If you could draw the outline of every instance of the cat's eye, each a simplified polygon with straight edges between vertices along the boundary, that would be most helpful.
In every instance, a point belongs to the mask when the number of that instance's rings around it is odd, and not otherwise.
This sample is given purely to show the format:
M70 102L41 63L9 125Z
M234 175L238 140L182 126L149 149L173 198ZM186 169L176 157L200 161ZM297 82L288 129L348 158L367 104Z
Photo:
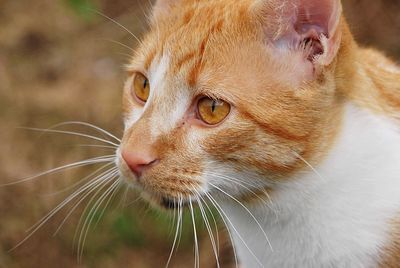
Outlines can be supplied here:
M149 81L147 77L140 73L136 73L134 78L133 85L133 90L136 97L141 101L145 102L148 100L150 93L150 85Z
M198 114L201 120L207 124L210 125L216 125L220 123L229 115L231 108L230 104L226 102L221 100L217 100L206 97L202 97L198 102Z

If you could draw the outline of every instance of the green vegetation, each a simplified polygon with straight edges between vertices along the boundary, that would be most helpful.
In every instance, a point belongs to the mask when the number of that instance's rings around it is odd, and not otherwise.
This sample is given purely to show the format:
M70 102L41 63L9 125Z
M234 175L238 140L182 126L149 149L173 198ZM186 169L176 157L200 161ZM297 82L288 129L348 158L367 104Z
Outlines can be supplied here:
M80 16L87 20L92 21L95 16L96 5L91 1L89 0L65 0L70 7Z
M137 217L132 216L132 214L126 212L119 215L115 218L113 223L112 230L116 235L121 242L128 246L133 247L142 247L145 241L143 232L141 231L140 224Z

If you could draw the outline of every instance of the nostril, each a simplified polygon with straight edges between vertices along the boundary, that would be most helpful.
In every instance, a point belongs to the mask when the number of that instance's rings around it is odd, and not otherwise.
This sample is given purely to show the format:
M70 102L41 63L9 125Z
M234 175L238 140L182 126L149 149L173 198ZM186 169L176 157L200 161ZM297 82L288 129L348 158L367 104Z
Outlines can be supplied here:
M159 160L152 156L148 154L136 153L126 152L122 152L122 157L132 172L138 177L140 177L145 170L150 168L155 165L159 162Z
M159 160L160 159L156 159L147 164L148 166L152 166L158 164Z
M132 167L135 169L139 169L137 170L143 171L145 169L151 168L153 166L157 164L159 160L157 159L156 159L152 161L144 164L140 164L136 166L138 167ZM130 166L129 163L128 165Z

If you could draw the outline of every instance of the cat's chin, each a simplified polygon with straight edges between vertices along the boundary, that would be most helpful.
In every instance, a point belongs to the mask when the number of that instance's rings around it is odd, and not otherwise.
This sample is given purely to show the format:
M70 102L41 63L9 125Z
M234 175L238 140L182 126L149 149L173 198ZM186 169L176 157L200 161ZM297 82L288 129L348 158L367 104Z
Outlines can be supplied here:
M148 202L154 207L159 209L172 210L176 209L180 207L188 207L189 203L190 196L186 193L181 193L176 195L182 196L186 196L184 198L180 198L172 196L165 194L155 193L151 191L147 191L150 189L146 189L143 185L135 181L130 179L123 176L125 183L131 188L135 190L140 193L141 197ZM194 200L191 200L193 204L198 203Z

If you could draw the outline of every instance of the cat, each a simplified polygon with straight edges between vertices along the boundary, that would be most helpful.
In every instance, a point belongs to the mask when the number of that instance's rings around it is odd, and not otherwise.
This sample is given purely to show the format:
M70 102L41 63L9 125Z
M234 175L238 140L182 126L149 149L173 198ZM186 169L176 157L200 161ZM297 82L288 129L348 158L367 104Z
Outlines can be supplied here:
M129 77L124 88L123 105L125 128L116 163L125 181L138 190L154 205L170 209L193 208L197 203L203 211L212 206L219 212L233 242L236 265L246 268L261 267L400 267L400 74L400 68L378 51L360 47L353 38L342 12L340 0L158 0L154 6L148 31L128 66Z

